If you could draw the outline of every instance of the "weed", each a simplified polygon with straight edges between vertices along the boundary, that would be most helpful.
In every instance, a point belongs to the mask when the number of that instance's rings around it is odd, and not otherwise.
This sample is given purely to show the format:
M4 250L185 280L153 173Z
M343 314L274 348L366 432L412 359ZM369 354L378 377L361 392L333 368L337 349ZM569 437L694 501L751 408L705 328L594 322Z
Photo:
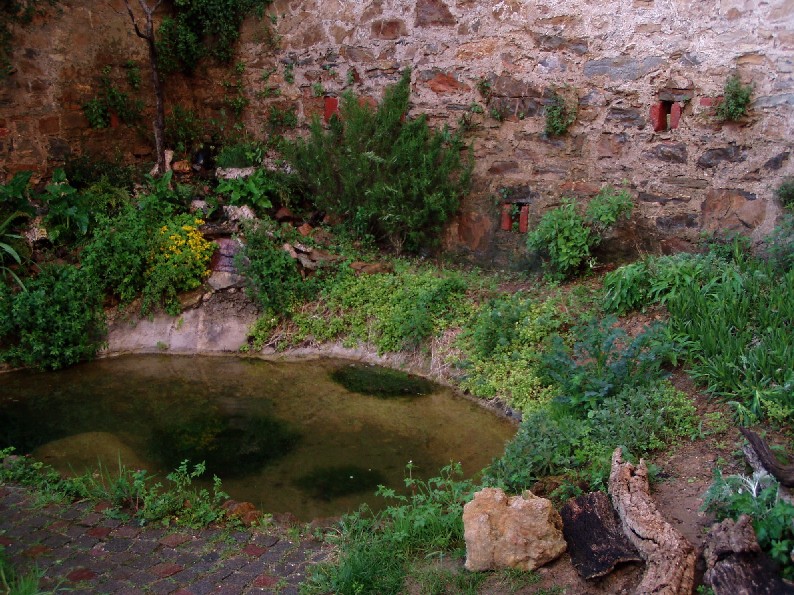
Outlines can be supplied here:
M794 209L794 178L788 177L778 187L776 190L776 195L782 206L786 209Z
M605 186L589 203L584 215L579 214L576 201L572 199L565 199L560 207L546 212L535 230L527 236L527 245L530 249L546 254L554 276L558 277L570 274L591 258L591 249L600 243L605 232L622 218L628 218L633 208L631 197L626 190L617 191L609 186Z
M739 475L724 477L719 470L715 470L713 482L704 496L703 509L715 513L719 520L730 518L736 520L743 514L751 516L758 542L762 549L781 565L783 577L790 580L794 577L794 562L789 555L794 547L794 505L778 497L779 485L772 476L762 473L754 473L751 477Z
M545 119L545 134L549 136L560 136L566 133L570 127L575 122L578 112L578 98L576 94L576 89L566 88L561 93L554 89L548 104L544 107Z
M717 105L715 111L717 118L723 121L738 121L747 113L747 109L750 104L753 91L752 85L743 85L738 75L735 74L727 79L723 91L723 98Z
M294 63L289 62L284 65L284 74L283 74L285 82L289 84L294 84L295 80L294 71Z
M313 83L311 88L313 97L323 97L325 94L325 90L323 86L320 82Z

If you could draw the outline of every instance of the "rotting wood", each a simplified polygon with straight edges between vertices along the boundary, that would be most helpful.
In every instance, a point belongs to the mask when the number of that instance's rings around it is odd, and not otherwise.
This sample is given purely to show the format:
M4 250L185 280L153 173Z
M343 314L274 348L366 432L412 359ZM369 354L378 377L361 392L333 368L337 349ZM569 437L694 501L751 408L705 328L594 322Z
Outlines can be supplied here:
M636 594L677 595L690 595L693 590L696 555L694 547L664 519L657 509L650 495L647 468L642 459L637 467L622 460L622 452L620 446L613 452L609 486L609 492L625 533L646 562L646 569Z
M620 521L607 495L602 492L592 492L568 501L560 512L563 522L563 532L574 569L582 578L591 579L603 576L611 572L617 564L643 560L636 548L628 539L621 526Z
M789 488L794 487L794 464L783 465L779 463L765 441L754 432L746 428L740 428L741 433L747 439L763 467L770 474L782 485Z
M761 551L749 516L743 515L735 522L731 519L727 519L711 528L704 544L704 556L707 568L703 581L711 587L715 595L794 595L794 587L784 581L778 576L774 563Z

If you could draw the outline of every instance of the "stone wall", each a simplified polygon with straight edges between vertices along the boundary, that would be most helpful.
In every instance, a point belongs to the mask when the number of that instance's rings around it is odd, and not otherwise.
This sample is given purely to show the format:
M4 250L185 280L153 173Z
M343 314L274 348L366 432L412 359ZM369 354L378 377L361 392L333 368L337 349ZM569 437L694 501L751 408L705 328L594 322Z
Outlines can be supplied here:
M702 230L732 229L760 237L771 229L780 210L773 193L784 177L794 175L794 57L794 0L617 0L607 3L584 0L493 1L455 0L376 0L357 2L306 0L276 0L269 11L275 21L248 20L238 54L245 66L244 91L251 101L243 117L250 133L263 136L270 107L295 108L302 123L313 114L330 115L344 89L377 99L407 65L413 68L413 113L428 113L434 125L458 126L463 119L471 126L476 162L475 188L447 235L448 248L483 264L519 265L523 235L499 227L504 202L525 210L531 228L545 208L558 204L561 196L591 197L602 184L628 183L638 207L630 229L622 231L622 244L638 250L687 249ZM71 0L60 18L41 22L20 35L16 74L0 93L0 159L7 160L6 170L46 166L79 146L107 147L123 136L122 151L144 157L148 143L134 132L89 131L79 109L103 64L143 55L143 46L133 35L123 14L84 0ZM210 114L222 104L221 70L203 69L195 82L171 79L169 99ZM750 114L738 123L721 124L712 114L726 80L733 72L755 87ZM579 118L564 137L546 138L543 108L555 88L575 94L579 101ZM280 38L274 50L273 28ZM266 88L279 87L277 98Z

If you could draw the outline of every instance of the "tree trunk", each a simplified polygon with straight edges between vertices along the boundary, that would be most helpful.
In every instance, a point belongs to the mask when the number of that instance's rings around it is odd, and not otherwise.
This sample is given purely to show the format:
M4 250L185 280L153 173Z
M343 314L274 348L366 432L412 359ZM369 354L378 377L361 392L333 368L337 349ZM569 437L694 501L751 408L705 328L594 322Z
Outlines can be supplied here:
M696 554L693 546L662 517L650 496L646 465L642 459L636 468L631 464L622 462L621 448L617 447L612 456L612 467L609 480L609 492L622 524L624 532L646 561L646 570L642 580L636 591L637 594L676 595L690 595L693 589Z
M748 441L764 469L776 479L782 486L789 487L794 487L794 464L784 465L780 464L764 440L755 433L745 428L740 428L741 432Z
M158 68L157 53L153 16L163 0L158 0L151 6L147 4L146 0L137 0L145 16L145 24L143 28L139 26L129 0L124 0L127 11L133 25L136 35L146 41L148 50L151 72L152 83L155 96L155 117L153 123L156 159L157 159L156 173L162 176L166 171L164 137L165 124L164 105L164 92Z

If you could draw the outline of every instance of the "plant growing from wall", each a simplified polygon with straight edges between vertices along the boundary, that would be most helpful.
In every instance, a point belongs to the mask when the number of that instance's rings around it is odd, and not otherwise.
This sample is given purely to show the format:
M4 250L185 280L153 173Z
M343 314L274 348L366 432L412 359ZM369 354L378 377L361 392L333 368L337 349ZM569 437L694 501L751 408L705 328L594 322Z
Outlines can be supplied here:
M604 233L622 218L628 219L633 208L633 202L627 190L617 190L610 186L605 186L589 203L584 214L580 214L576 200L569 198L564 199L562 205L545 213L536 229L527 236L527 247L545 255L553 276L562 277L573 272L591 257L591 249L601 242Z
M545 134L548 136L560 136L566 133L570 127L575 122L578 112L578 99L575 89L566 86L561 92L554 88L548 104L545 107Z
M753 90L752 85L743 85L738 75L735 74L728 78L725 84L723 92L723 99L716 107L716 114L718 118L723 121L738 121L745 115L750 104Z
M143 102L139 99L134 99L118 88L111 78L112 69L107 65L102 71L100 78L100 90L99 94L87 102L83 107L84 113L92 128L106 128L111 122L111 113L116 114L121 121L129 125L137 124L140 120L143 107ZM138 85L140 80L138 74Z

